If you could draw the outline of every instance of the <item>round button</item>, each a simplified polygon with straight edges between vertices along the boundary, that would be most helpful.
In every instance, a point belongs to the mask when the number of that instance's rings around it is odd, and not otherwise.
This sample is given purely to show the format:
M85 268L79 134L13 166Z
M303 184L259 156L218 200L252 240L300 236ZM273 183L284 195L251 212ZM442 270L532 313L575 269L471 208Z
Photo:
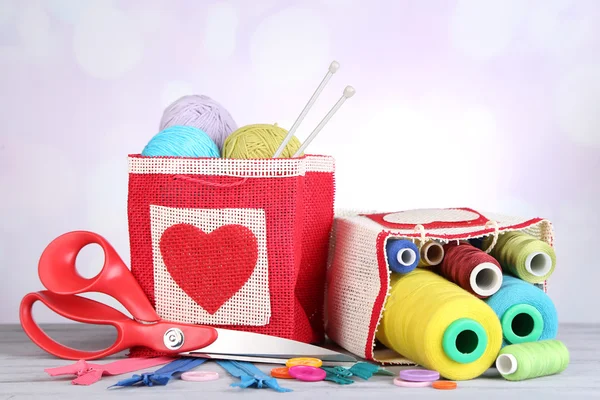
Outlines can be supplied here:
M457 386L456 382L450 381L437 381L432 383L432 387L439 390L452 390L457 388Z
M295 379L289 374L289 370L288 367L280 367L276 368L273 368L270 373L272 377L276 378L285 379Z
M296 366L301 365L316 367L318 367L317 368L322 366L322 361L318 359L306 357L307 358L294 358L287 360L286 365L288 367Z
M181 379L187 381L194 381L198 382L203 381L208 381L215 380L219 379L219 375L217 372L209 371L189 371L185 372L181 375Z
M424 381L420 382L406 381L399 378L395 378L393 382L396 386L413 388L420 387L425 387L429 386L433 383L431 382Z
M400 379L407 381L418 382L430 382L438 380L440 378L440 374L436 371L424 369L410 369L408 370L404 370L400 371L399 375Z
M304 365L297 365L289 368L289 374L297 380L313 382L320 381L324 380L326 376L326 371L317 367L310 366Z

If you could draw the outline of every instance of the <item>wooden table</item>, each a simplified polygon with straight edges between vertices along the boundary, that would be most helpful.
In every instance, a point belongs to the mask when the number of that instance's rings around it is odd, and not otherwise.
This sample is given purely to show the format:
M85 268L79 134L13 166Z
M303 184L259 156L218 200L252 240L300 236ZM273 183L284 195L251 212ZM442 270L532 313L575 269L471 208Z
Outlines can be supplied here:
M482 400L501 399L528 400L600 398L600 325L570 325L561 325L558 338L566 344L571 354L571 363L563 374L519 382L505 381L492 369L478 379L458 383L458 389L451 391L439 391L431 388L407 389L394 386L391 377L377 376L365 382L358 379L354 384L342 386L329 382L308 383L286 380L279 380L280 385L295 390L290 393L278 393L269 389L239 389L228 386L235 381L211 361L198 369L218 371L223 377L216 381L195 383L174 379L167 386L155 387L139 387L107 389L113 383L132 374L104 378L91 386L80 386L72 385L69 378L47 376L43 368L67 365L73 362L55 358L45 353L29 340L18 325L0 325L0 400L37 398L52 399L80 399L84 400L121 398L176 399L180 398L193 399L217 398L223 400L242 397L259 399L276 398L346 399L373 398L385 399L412 398L477 399ZM83 348L83 343L93 343L96 349L108 344L113 335L106 327L96 327L73 325L48 325L43 328L52 336L73 347L79 346ZM273 365L257 364L267 373ZM391 367L391 371L398 372L400 367ZM98 362L106 363L108 359Z

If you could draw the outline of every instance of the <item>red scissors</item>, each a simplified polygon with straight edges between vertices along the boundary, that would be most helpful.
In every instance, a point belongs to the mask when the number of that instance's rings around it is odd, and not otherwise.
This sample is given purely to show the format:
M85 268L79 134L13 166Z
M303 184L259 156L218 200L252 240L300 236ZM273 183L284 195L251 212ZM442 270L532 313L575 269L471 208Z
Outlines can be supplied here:
M113 247L102 236L86 231L73 231L60 236L50 243L44 251L39 261L38 272L41 281L47 290L27 294L20 304L20 318L22 327L31 340L47 352L61 358L76 360L89 360L102 358L135 346L144 346L162 353L220 359L231 359L284 364L287 359L295 357L314 357L323 360L325 365L343 365L357 361L351 356L323 348L291 340L260 334L162 320L154 309L140 286ZM32 305L39 300L56 313L77 322L114 326L117 331L117 339L113 345L103 350L90 352L74 349L58 343L45 334L32 317ZM76 258L81 249L92 242L101 245L106 259L102 269L94 278L84 278L76 270ZM99 302L76 295L88 292L100 292L111 296L120 302L132 315L132 319L115 309Z

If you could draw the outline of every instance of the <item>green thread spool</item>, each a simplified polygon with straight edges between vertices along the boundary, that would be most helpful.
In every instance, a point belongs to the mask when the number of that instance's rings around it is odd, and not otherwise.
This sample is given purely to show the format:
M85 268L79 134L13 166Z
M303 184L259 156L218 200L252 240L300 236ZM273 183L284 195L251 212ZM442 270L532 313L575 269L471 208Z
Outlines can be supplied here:
M442 342L442 346L447 356L458 363L467 364L475 361L483 355L487 346L487 334L484 328L477 322L469 318L463 318L455 321L445 330Z
M506 380L515 381L519 381L556 374L566 370L570 360L568 349L560 340L543 340L543 341L523 343L506 346L500 352L496 362L496 368Z
M544 327L544 318L538 309L528 304L515 304L503 313L501 319L501 323L504 336L508 343L514 344L537 341L543 333Z
M529 283L541 283L550 277L554 271L556 263L556 258L554 250L550 245L527 234L513 231L499 235L497 242L490 254L499 261L502 267L513 275ZM493 238L488 236L484 241L484 248L489 247Z

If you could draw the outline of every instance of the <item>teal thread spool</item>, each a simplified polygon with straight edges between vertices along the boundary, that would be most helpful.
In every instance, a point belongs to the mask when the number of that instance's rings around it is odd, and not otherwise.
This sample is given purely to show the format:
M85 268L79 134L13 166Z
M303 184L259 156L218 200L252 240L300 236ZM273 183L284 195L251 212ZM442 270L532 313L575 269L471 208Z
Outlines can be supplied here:
M543 341L524 343L506 346L500 352L496 362L496 368L506 380L515 381L520 381L545 376L557 374L565 370L569 364L570 358L568 350L564 344L558 340L543 340Z
M509 275L504 275L501 289L485 301L495 312L501 322L503 334L503 346L520 343L555 339L558 331L558 321L557 310L549 296L536 286Z
M529 283L541 283L550 277L554 271L556 263L556 258L554 250L549 244L523 232L512 231L500 234L496 244L490 253L501 265L503 270ZM483 248L489 247L493 238L489 237L483 240Z

